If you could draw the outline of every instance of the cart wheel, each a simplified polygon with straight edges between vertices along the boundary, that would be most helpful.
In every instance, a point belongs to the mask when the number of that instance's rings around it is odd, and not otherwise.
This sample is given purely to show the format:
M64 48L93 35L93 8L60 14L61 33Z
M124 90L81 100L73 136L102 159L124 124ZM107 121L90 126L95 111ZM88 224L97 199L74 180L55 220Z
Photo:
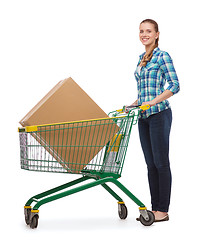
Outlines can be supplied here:
M118 212L120 219L126 219L128 214L128 212L127 208L125 204L118 204Z
M25 222L28 226L30 223L30 218L31 212L31 208L26 208L24 214L25 212Z
M38 224L39 215L37 214L35 214L32 218L30 222L30 228L35 229L33 228L37 228Z
M147 213L149 218L148 220L144 220L146 219L141 215L140 214L140 219L139 217L141 223L145 226L149 226L153 224L155 220L155 216L154 216L153 212L152 212L148 210L147 209Z

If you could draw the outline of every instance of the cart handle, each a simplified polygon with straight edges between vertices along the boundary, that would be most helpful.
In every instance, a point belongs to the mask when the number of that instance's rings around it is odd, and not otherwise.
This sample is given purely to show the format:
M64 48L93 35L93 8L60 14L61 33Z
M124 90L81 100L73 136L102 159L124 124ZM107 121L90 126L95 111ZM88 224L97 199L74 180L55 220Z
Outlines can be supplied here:
M135 108L138 108L143 111L148 110L150 107L150 105L146 104L148 105L137 105L131 106L133 105L129 106L125 107L127 106L123 106L123 108L118 110L115 110L120 113L125 112L125 108L129 110L129 111Z

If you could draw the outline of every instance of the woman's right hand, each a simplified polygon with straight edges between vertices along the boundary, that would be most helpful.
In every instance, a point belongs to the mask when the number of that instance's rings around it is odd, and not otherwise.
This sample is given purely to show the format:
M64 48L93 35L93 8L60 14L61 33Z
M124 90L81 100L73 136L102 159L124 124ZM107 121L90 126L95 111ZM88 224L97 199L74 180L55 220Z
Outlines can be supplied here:
M137 102L138 104L138 100L135 101L135 102L128 106L127 104L125 107L125 113L127 113L131 110L127 108L133 107L138 105Z
M124 110L126 114L127 113L130 111L127 109L128 105L126 105Z

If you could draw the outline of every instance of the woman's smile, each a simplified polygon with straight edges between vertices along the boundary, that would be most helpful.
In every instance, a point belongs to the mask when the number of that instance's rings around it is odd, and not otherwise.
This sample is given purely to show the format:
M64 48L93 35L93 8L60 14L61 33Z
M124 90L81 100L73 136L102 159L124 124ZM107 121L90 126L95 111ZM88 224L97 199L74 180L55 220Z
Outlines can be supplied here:
M140 25L140 32L139 34L140 40L144 46L145 45L148 49L149 46L154 45L156 40L159 36L159 32L156 32L153 24L149 23L150 22L145 22Z
M148 41L149 39L149 37L142 37L142 42L144 42L144 43Z

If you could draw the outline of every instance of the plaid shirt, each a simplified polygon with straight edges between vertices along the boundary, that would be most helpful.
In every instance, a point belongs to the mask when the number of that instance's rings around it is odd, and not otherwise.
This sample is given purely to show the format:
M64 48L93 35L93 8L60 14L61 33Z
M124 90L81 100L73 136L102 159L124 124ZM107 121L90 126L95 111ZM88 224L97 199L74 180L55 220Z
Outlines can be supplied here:
M143 66L139 72L137 68L135 72L135 76L137 81L138 97L138 105L140 105L144 102L151 101L157 96L163 93L166 89L169 90L175 95L179 90L179 83L177 75L173 65L172 59L168 53L160 50L159 48L154 48L153 55L151 59L144 68ZM166 109L170 108L170 103L166 100L164 100L139 115L142 118L146 118L153 114L157 113ZM145 53L143 53L140 57L139 61L137 66L138 67ZM164 87L167 80L168 85L169 86L165 89Z

